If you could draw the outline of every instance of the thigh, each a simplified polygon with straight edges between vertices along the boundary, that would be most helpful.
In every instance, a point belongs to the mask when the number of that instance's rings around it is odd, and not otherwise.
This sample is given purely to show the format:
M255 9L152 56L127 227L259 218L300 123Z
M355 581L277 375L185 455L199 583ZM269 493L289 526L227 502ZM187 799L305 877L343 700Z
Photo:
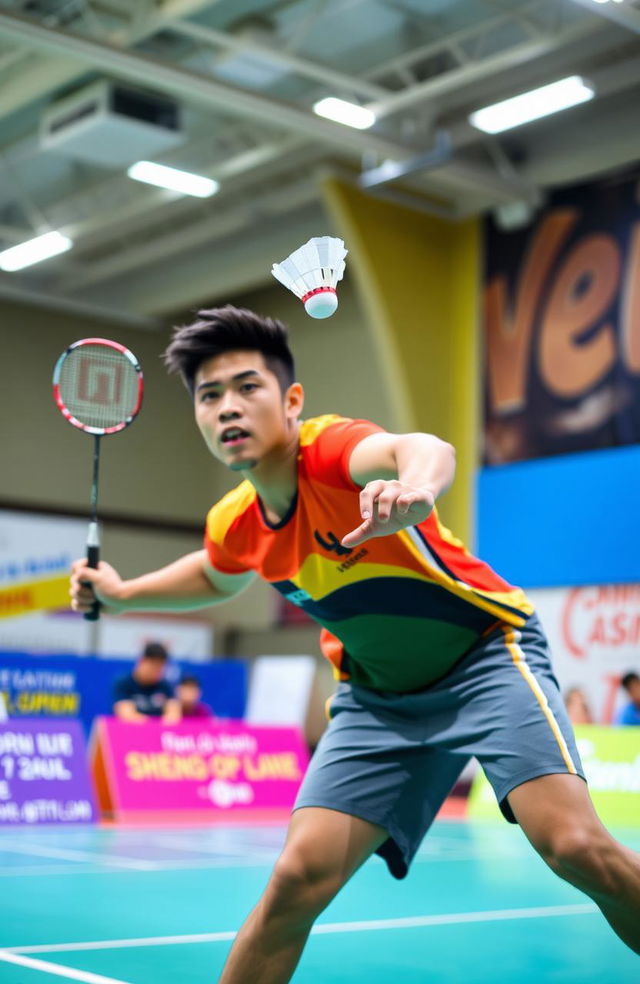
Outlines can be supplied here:
M568 834L571 838L597 835L610 836L597 815L589 794L586 782L576 775L553 774L543 776L521 784L512 790L508 797L509 804L518 823L534 848L544 855L552 853L557 842L564 841Z
M345 882L387 838L387 832L381 827L355 816L325 808L306 807L297 809L292 816L283 853L292 865L298 864L302 867L306 878L330 877Z

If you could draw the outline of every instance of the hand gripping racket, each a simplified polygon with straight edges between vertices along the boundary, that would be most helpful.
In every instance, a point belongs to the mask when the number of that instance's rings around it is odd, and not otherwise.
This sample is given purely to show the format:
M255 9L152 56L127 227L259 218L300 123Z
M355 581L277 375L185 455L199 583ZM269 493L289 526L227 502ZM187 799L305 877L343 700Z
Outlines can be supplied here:
M53 382L54 399L63 416L75 427L94 436L93 472L90 520L87 543L87 565L94 569L98 568L100 545L97 511L100 447L100 438L123 430L134 420L141 406L143 391L143 377L141 367L137 359L127 348L116 342L100 338L88 338L77 341L68 347L58 360L54 369ZM83 618L94 621L99 618L100 603L96 600L88 613Z

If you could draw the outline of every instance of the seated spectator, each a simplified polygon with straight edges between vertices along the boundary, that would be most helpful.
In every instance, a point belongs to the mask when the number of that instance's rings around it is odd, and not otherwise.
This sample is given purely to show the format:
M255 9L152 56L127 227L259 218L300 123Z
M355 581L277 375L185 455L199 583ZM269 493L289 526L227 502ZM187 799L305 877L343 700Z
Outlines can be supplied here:
M197 677L190 675L184 675L181 679L177 687L176 694L179 701L182 715L183 718L209 718L213 717L213 713L210 707L201 700L202 694L200 682Z
M579 687L572 687L567 690L564 695L565 704L570 721L574 724L593 724L593 717L586 696L583 689Z
M640 677L636 672L630 671L621 678L621 685L627 693L630 699L629 703L624 706L617 714L614 723L618 725L640 725Z
M150 642L145 647L130 674L117 680L114 686L114 715L122 720L130 722L143 722L151 718L160 718L164 724L174 724L181 720L180 703L176 698L172 687L164 678L168 657L167 651L161 643Z

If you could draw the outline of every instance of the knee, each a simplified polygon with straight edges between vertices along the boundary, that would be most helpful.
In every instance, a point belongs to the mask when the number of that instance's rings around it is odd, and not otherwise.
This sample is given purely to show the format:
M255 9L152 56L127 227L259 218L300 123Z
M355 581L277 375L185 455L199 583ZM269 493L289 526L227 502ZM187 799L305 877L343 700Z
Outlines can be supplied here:
M303 920L312 919L322 911L335 895L343 884L343 879L329 864L320 859L315 859L307 855L303 850L289 849L281 855L273 870L265 900L268 913L273 916L291 916Z
M609 894L613 889L612 842L605 831L593 826L577 824L557 831L548 837L539 852L549 866L558 876L584 890L599 894Z

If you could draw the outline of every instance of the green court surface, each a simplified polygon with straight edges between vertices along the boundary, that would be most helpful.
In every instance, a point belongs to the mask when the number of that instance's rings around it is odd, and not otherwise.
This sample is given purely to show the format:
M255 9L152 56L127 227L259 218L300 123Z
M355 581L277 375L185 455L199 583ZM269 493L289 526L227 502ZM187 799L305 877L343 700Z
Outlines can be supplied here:
M234 933L263 888L285 835L281 827L227 829L54 829L4 829L0 834L0 984L49 984L66 980L102 984L215 984ZM617 939L592 902L553 876L531 849L518 829L508 825L442 821L433 826L406 881L394 881L379 858L369 861L319 919L294 979L295 984L538 984L639 984L640 960ZM617 836L631 847L640 848L640 832L617 831Z

